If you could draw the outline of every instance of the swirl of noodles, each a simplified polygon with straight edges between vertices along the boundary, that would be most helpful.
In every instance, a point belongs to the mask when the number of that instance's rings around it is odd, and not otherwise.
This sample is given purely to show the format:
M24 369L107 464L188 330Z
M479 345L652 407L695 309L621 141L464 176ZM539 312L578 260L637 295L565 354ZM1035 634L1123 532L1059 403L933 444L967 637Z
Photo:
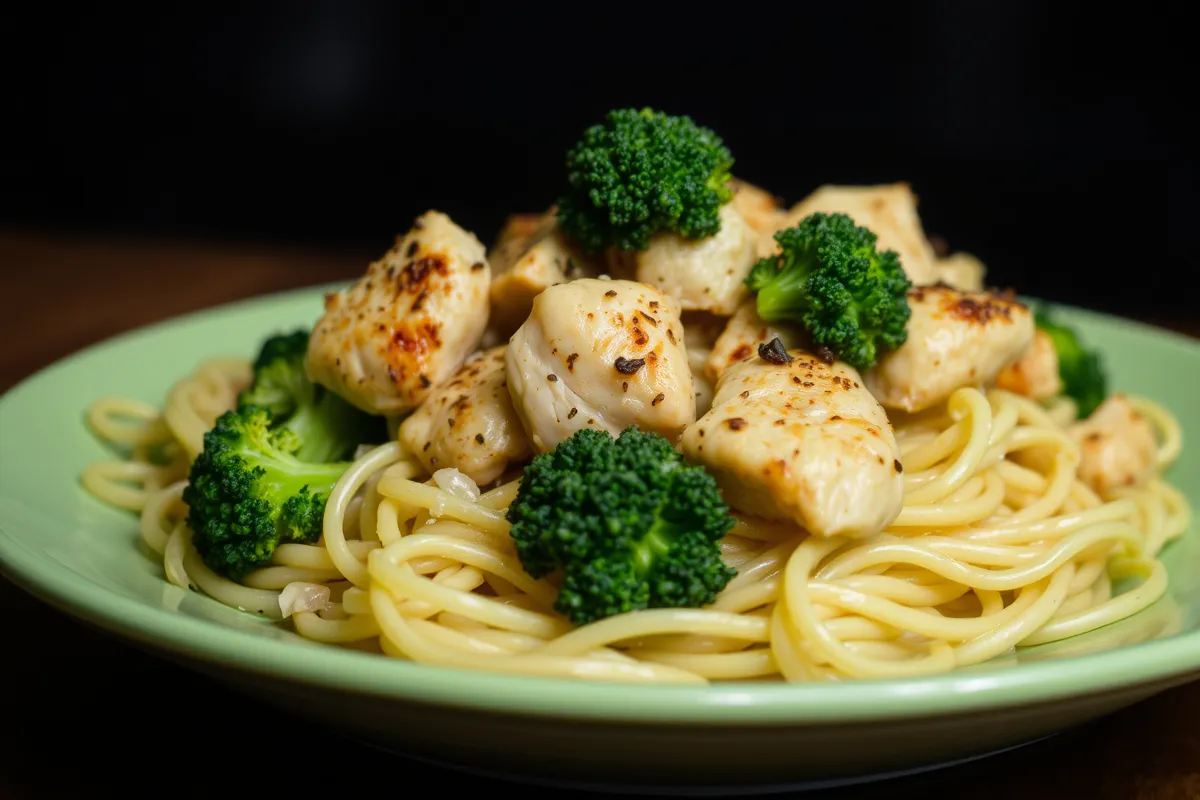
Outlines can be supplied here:
M109 504L140 513L154 494L168 485L185 477L190 463L202 450L204 433L212 427L219 415L235 405L238 394L248 386L251 376L250 363L239 359L212 359L201 364L194 373L177 382L170 390L164 412L138 400L115 397L103 397L94 402L86 412L86 423L101 441L122 452L124 457L90 464L82 471L81 482L92 495ZM146 542L161 553L165 540L157 548L149 537Z
M128 457L89 466L82 479L89 491L113 505L141 512L141 539L162 559L168 581L198 590L226 605L276 618L288 615L297 634L316 641L364 649L418 662L519 674L625 681L696 683L717 680L776 679L794 681L927 675L983 662L1003 663L1022 648L1066 639L1134 617L1166 594L1168 575L1157 554L1192 523L1187 498L1160 477L1183 449L1179 422L1165 408L1145 398L1129 398L1158 434L1157 476L1143 486L1123 487L1102 498L1078 478L1080 451L1065 429L1074 420L1074 403L1062 398L1043 405L1004 391L961 388L940 408L894 421L906 474L904 508L890 528L866 540L812 538L793 525L741 515L722 543L723 557L738 573L709 608L637 610L576 628L554 611L555 578L533 579L524 571L508 532L506 509L516 496L520 478L507 480L475 497L442 489L396 441L362 450L329 495L320 541L279 546L268 564L235 583L209 570L193 547L181 498L188 466L201 447L204 433L250 379L246 361L211 360L172 388L163 414L143 403L105 397L88 411L89 426ZM316 606L286 610L280 604L288 586L318 587Z

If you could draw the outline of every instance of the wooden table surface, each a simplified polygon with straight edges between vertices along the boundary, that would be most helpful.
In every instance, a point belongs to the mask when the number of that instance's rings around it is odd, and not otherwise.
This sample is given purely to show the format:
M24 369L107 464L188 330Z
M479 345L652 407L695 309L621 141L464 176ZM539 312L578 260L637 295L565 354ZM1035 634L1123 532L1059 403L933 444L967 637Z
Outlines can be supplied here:
M308 751L289 753L286 748L313 741L297 721L233 695L215 683L98 634L49 609L0 579L0 608L4 609L5 631L0 650L0 798L115 797L146 791L168 796L304 796L313 791L356 793L377 774L398 782L429 781L444 790L506 792L510 787L385 755L358 752L331 736ZM0 393L56 359L113 334L192 310L266 292L357 276L373 252L318 254L250 246L216 246L184 242L104 239L30 233L0 233L0 335ZM1200 682L1164 694L1094 724L989 760L887 783L802 796L806 797L1137 798L1200 799ZM245 779L204 767L224 758L203 735L211 720L225 720L245 733L246 758L225 751ZM552 790L527 788L527 797L561 796ZM1189 325L1155 320L1185 331Z

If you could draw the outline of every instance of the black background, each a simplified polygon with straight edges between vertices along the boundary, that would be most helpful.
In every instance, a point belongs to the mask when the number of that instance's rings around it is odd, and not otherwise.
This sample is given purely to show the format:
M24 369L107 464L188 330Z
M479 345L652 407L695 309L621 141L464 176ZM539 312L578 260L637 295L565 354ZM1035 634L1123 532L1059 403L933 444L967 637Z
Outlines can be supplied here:
M1146 6L1103 7L1027 0L909 3L563 3L546 5L347 2L192 4L187 9L43 8L40 21L8 31L31 54L8 69L11 145L0 156L0 213L8 227L281 242L376 255L423 209L439 207L488 242L505 213L547 207L559 187L563 152L577 134L611 107L649 105L690 116L722 133L737 159L735 173L795 202L821 183L910 182L920 197L926 230L984 258L992 283L1059 300L1130 314L1187 314L1190 262L1183 245L1196 210L1192 156L1170 134L1158 100L1178 64L1167 64L1169 19Z

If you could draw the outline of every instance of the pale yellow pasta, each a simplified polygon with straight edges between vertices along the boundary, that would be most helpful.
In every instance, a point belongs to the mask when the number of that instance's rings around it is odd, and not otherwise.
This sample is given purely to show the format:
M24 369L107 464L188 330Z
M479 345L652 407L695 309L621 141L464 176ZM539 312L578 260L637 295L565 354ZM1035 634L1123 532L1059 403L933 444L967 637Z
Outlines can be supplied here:
M217 415L232 406L249 377L248 363L215 359L172 387L163 413L143 403L107 397L93 405L87 420L98 435L130 456L89 466L82 478L89 491L112 505L140 512L142 539L163 561L166 578L233 607L275 618L285 615L280 596L292 584L325 587L325 607L294 609L289 622L299 635L316 641L379 651L386 657L514 674L622 681L689 683L738 680L802 681L927 675L988 661L1004 664L1018 649L1077 636L1134 616L1164 596L1169 577L1157 554L1191 525L1187 498L1160 477L1183 449L1178 420L1146 397L1130 400L1159 433L1158 478L1100 497L1078 479L1079 450L1065 430L1074 418L1074 403L1061 397L1043 405L1000 390L960 389L941 407L894 421L905 470L905 505L892 527L867 540L813 539L794 526L741 515L721 545L723 557L738 573L709 608L637 610L577 628L555 611L556 585L525 573L509 534L506 509L516 496L520 477L503 481L472 500L439 488L395 440L362 452L328 497L322 536L316 544L281 544L267 565L234 582L207 568L191 543L182 496L188 466ZM1011 458L1029 447L1051 455L1043 472ZM1114 595L1118 583L1133 587Z

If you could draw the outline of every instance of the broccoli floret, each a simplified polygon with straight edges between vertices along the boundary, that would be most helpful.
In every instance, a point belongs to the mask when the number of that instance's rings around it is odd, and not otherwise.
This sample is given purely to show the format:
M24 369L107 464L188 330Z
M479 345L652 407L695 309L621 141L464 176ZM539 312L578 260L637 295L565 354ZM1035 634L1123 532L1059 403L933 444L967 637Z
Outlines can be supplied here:
M736 573L722 561L719 543L735 522L711 475L700 466L689 465L664 437L629 427L615 439L605 432L585 428L559 444L553 451L537 456L523 474L517 496L506 514L524 570L536 578L561 569L564 577L554 608L578 625L613 615L646 608L698 607L711 603Z
M224 413L204 436L202 453L193 461L183 499L189 509L187 522L193 533L193 543L203 560L214 572L236 580L268 562L280 542L314 543L321 535L326 499L333 486L349 466L348 462L308 463L281 448L281 440L270 427L271 419L266 409L250 406Z
M253 380L251 386L239 396L239 407L257 407L265 409L270 415L272 429L280 447L302 461L324 463L348 458L359 444L387 441L386 422L382 417L372 416L352 405L333 392L309 380L305 365L309 336L308 330L301 329L290 333L273 335L265 340L253 365Z
M689 239L702 239L720 231L719 208L734 196L728 181L734 160L720 137L685 116L673 116L649 109L623 109L609 112L604 122L588 128L566 156L567 187L558 201L557 221L564 232L590 253L614 246L623 251L645 250L653 234L669 230Z
M781 252L757 262L744 282L756 294L757 314L767 321L800 323L807 330L815 346L861 371L871 367L884 350L898 348L908 338L906 329L911 313L906 294L911 285L894 250L876 250L876 234L856 224L847 214L812 213L794 227L781 230L774 237Z
M1037 328L1047 333L1053 342L1059 365L1059 375L1063 385L1063 393L1070 397L1076 402L1078 418L1088 417L1104 400L1108 393L1106 372L1098 352L1089 349L1084 346L1076 330L1053 319L1049 310L1038 306L1035 310L1035 321Z

